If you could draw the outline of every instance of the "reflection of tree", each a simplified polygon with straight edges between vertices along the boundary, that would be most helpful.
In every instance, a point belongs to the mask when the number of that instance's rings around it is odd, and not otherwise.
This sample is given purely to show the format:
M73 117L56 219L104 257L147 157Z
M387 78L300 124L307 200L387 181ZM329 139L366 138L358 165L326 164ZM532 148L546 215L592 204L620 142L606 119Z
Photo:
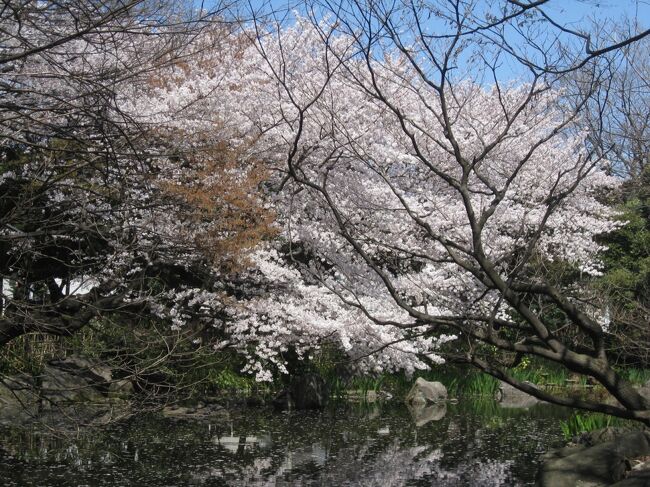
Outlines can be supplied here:
M37 436L28 432L0 431L1 445L7 454L0 454L0 476L9 485L21 485L20 474L29 476L34 485L51 485L52 471L64 472L73 484L104 485L312 485L415 485L512 485L522 478L531 478L535 455L541 441L548 447L548 433L544 433L556 420L552 418L529 418L544 411L523 414L460 404L448 406L446 417L417 427L406 409L393 407L379 410L343 408L324 413L302 412L281 415L263 410L234 411L229 422L212 424L206 422L172 420L149 416L107 428L103 433L65 439Z
M389 415L375 415L373 410L368 416L344 421L334 421L322 427L312 425L311 431L308 423L298 425L292 429L292 441L281 433L273 438L273 443L282 447L282 459L279 463L266 456L266 462L258 458L238 471L231 467L233 477L237 478L236 485L302 485L316 479L322 485L402 485L406 482L433 482L437 485L474 485L474 480L481 485L509 485L512 478L510 469L513 462L481 458L470 449L465 451L461 458L452 453L452 461L443 462L445 456L440 446L446 439L446 432L451 429L446 424L434 429L438 441L432 441L431 431L425 432L418 442L416 434L418 430L406 415L396 418ZM464 428L472 440L476 441L474 433L480 429ZM234 456L239 456L244 451L240 448ZM258 449L255 453L263 453Z
M451 468L442 467L443 452L439 449L432 446L408 446L399 438L393 438L389 444L383 446L378 455L371 446L377 438L366 438L365 442L358 444L356 448L345 448L341 451L327 451L321 443L286 450L282 463L277 469L273 468L272 457L256 458L242 469L231 467L225 470L237 479L235 485L283 485L284 481L292 485L301 485L317 478L321 485L396 486L404 485L408 481L420 481L433 482L437 485L466 485L475 481L479 485L509 485L511 461L502 462L490 460L459 461ZM218 471L205 472L200 478L207 479Z
M446 459L442 461L447 467L454 466L460 457L469 463L488 458L498 462L511 463L511 471L515 478L523 478L533 476L538 454L561 441L561 435L557 425L560 419L566 419L567 411L544 403L530 409L503 409L493 400L462 401L448 416L452 418L449 422L444 444L442 449Z
M505 485L505 481L509 478L508 472L511 462L483 461L466 462L458 460L453 468L445 468L441 463L444 456L441 449L431 446L406 446L396 438L389 446L370 463L365 459L359 458L357 463L349 463L342 466L338 465L330 467L324 477L326 484L339 485L348 480L352 485L368 486L372 485L399 486L403 485L407 482L426 481L426 485L466 485L469 481L474 482L478 485Z

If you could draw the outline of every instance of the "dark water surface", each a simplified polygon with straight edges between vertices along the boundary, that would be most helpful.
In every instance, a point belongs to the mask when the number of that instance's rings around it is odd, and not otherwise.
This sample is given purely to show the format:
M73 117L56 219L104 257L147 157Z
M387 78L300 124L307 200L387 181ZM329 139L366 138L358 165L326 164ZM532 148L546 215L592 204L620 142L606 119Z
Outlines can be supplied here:
M13 486L280 486L494 486L529 485L533 484L539 454L562 443L559 421L571 412L548 405L538 405L530 409L503 409L491 401L462 402L456 405L450 404L413 414L401 404L338 407L324 412L302 412L280 413L262 407L231 410L228 418L210 421L171 420L152 414L71 438L57 438L35 431L0 429L0 485Z

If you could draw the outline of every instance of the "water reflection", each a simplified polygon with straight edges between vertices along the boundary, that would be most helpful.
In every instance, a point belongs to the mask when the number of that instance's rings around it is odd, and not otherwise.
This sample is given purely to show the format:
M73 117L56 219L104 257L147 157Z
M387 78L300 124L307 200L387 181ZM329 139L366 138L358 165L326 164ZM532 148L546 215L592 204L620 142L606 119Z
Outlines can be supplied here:
M216 444L224 448L232 453L236 453L241 449L257 447L266 449L272 447L272 439L270 434L264 433L260 436L235 436L231 425L231 431L230 436L216 436L212 439Z
M412 418L416 426L419 427L423 426L431 421L438 421L445 417L447 410L447 405L446 401L441 403L426 405L409 405L408 408Z
M34 431L3 430L0 453L0 476L8 486L109 486L168 486L195 485L270 486L319 485L400 486L405 485L482 486L529 485L533 483L538 454L561 440L557 418L569 414L548 405L540 405L527 410L503 410L491 403L464 403L456 405L434 405L415 410L399 405L340 407L323 413L299 412L278 414L266 409L252 409L231 412L230 419L222 423L175 420L150 415L88 435L70 439L56 439Z

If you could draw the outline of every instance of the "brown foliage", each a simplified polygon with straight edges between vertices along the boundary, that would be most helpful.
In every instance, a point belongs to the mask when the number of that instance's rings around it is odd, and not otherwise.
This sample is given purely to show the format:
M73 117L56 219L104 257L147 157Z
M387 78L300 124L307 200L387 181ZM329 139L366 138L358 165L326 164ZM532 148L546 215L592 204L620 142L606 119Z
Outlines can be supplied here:
M215 266L223 270L235 270L241 265L246 263L245 254L262 241L273 237L276 233L273 223L275 216L273 211L264 205L260 186L268 178L268 173L262 161L248 158L244 155L245 149L240 147L234 148L223 140L208 148L191 154L183 154L184 176L180 181L164 181L160 184L164 191L181 203L183 217L196 224L199 231L190 236L193 242Z

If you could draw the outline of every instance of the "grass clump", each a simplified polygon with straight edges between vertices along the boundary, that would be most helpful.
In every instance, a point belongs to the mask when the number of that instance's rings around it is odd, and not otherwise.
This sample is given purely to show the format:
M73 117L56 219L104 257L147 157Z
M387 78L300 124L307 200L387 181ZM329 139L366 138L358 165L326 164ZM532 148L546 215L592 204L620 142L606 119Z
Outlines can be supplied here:
M470 374L469 378L463 388L465 393L478 396L489 396L493 397L497 392L499 385L499 381L492 376L482 373Z
M643 385L649 381L650 381L650 369L643 369L629 368L621 371L621 375L622 375L630 382L636 385Z
M625 420L600 413L587 413L575 412L568 420L560 421L560 426L564 439L568 441L581 434L612 426L621 426L626 424Z

